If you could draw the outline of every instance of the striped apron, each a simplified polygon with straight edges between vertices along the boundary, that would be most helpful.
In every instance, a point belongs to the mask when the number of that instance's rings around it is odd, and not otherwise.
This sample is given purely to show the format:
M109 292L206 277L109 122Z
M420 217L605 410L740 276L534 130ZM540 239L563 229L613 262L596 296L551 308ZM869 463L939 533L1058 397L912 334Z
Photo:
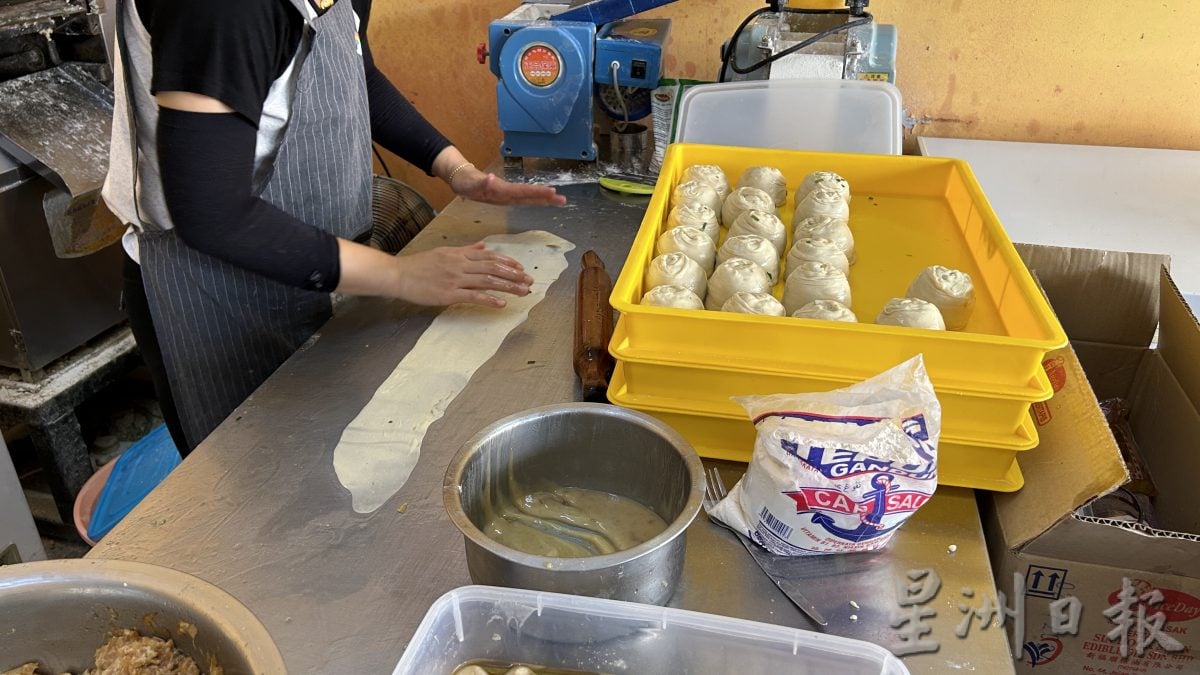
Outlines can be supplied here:
M170 386L189 446L195 447L331 317L330 295L292 288L233 266L189 248L173 231L146 225L138 236L142 275ZM350 240L370 229L371 145L369 111L357 21L350 0L341 0L323 14L307 22L288 124L272 168L257 187L260 197L301 220ZM305 0L290 0L303 13Z

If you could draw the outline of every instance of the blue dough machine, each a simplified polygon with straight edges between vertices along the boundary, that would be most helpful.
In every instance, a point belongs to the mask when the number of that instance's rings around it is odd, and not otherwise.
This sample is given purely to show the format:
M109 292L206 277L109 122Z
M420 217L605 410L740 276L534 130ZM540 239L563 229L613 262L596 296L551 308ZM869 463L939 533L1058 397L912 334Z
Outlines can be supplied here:
M630 16L675 0L577 0L573 2L526 2L490 25L488 46L480 45L479 60L487 63L498 80L496 89L499 126L503 134L501 154L504 158L541 157L594 161L598 156L593 131L595 110L600 109L616 120L632 121L650 114L650 92L657 86L662 72L663 49L670 29L669 19L634 19Z

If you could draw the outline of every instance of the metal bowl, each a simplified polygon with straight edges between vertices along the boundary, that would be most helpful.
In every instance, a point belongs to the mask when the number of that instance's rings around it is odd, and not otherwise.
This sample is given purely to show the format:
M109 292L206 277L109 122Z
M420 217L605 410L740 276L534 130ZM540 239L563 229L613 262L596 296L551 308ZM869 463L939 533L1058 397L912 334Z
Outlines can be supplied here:
M470 576L477 583L665 605L674 592L683 568L686 530L701 508L704 486L702 462L689 443L673 429L642 413L603 404L578 403L537 408L505 418L483 429L460 450L449 465L444 482L443 501L451 519L464 535ZM485 484L502 497L506 494L510 470L525 491L565 486L598 490L632 499L652 509L669 524L665 531L636 547L610 554L578 558L556 558L524 553L501 544L483 534Z
M128 628L174 641L177 648L195 660L204 673L219 664L225 675L286 674L283 660L267 630L251 612L230 595L207 582L175 570L142 563L107 560L55 560L0 567L0 673L29 661L38 661L51 672L80 672L93 665L93 655L113 630Z

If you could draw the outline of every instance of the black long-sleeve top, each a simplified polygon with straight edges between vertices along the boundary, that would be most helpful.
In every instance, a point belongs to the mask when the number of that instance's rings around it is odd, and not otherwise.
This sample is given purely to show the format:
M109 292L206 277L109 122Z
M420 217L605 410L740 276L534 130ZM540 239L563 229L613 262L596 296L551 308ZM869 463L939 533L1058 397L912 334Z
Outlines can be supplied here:
M178 235L192 248L289 285L324 292L336 287L340 277L337 240L333 235L295 218L253 194L252 183L259 120L272 83L284 73L295 55L303 30L303 19L288 0L136 0L137 10L152 39L153 92L186 91L218 99L236 111L232 113L196 113L160 108L157 138L164 197ZM429 174L435 157L451 143L424 118L375 65L366 36L372 0L338 0L352 2L359 19L373 140Z

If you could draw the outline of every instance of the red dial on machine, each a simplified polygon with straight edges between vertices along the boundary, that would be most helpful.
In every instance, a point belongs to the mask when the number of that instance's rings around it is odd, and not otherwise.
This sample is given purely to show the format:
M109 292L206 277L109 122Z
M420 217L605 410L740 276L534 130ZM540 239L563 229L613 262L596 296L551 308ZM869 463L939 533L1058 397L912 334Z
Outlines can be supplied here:
M519 58L519 65L521 74L532 86L543 87L551 85L558 79L561 71L561 63L558 54L552 49L545 45L533 45L526 48Z

